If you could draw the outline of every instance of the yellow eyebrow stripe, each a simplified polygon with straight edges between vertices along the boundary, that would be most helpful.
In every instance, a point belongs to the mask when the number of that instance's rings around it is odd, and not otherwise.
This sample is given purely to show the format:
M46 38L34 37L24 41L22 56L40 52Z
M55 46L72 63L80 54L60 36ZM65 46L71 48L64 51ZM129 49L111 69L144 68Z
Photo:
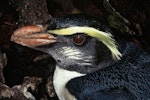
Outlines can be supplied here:
M47 31L53 34L64 35L72 35L78 33L83 33L95 38L96 38L108 47L112 54L112 57L115 59L120 60L122 55L121 54L119 51L117 46L115 42L115 39L111 38L113 37L112 34L106 32L100 31L92 27L82 26L75 26L67 28L53 30L49 30Z

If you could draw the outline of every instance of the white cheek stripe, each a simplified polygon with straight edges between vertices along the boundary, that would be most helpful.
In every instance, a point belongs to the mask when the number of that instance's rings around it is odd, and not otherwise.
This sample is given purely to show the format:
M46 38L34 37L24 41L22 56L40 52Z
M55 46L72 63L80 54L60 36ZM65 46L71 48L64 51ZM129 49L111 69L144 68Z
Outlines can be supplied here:
M62 47L62 50L58 52L60 52L66 56L70 59L77 60L82 60L84 64L82 65L92 65L90 63L94 58L91 56L83 56L84 54L84 52L82 52L77 49L69 47Z
M68 81L76 77L84 76L86 74L82 74L74 71L70 71L63 69L58 66L56 66L56 68L54 72L53 82L54 86L54 88L59 99L60 100L78 100L72 95L71 95L65 87Z
M80 60L82 60L82 54L83 56L82 52L81 52L77 49L76 49L69 47L62 47L62 50L60 52L67 56L69 59Z
M70 55L78 55L82 53L77 49L74 49L70 47L62 47L63 51L61 51L65 54Z

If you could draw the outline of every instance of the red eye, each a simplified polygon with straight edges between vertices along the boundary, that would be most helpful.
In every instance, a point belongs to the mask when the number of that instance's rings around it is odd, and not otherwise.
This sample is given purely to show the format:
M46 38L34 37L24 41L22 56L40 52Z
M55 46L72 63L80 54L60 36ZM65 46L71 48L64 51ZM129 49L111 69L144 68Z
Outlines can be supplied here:
M76 35L73 37L73 41L76 45L80 45L83 44L85 40L85 36L81 35Z

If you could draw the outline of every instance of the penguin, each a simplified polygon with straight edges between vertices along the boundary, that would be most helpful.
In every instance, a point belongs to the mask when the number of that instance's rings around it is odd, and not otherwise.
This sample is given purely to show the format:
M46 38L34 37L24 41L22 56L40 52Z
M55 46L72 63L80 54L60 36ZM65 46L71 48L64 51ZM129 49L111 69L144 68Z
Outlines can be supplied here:
M46 28L40 25L26 26L15 31L11 37L11 41L12 41L27 47L44 52L50 55L55 59L56 63L56 67L54 72L53 81L54 88L59 99L60 100L149 100L150 98L150 54L146 52L141 48L134 43L126 40L118 35L106 25L102 22L94 18L84 15L78 14L76 15L69 15L57 18L53 18L48 24Z

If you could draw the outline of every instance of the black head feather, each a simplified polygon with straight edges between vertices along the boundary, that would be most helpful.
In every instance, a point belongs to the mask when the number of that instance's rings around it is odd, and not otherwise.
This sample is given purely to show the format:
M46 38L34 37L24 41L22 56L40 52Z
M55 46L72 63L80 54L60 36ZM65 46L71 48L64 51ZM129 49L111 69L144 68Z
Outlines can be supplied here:
M56 43L48 45L44 45L36 48L53 56L59 66L63 68L71 71L75 71L86 74L89 73L93 72L99 69L104 68L114 63L116 61L112 59L112 58L110 50L101 42L95 38L94 38L83 33L77 33L73 35L62 36L64 35L58 35L54 34L54 35L58 40ZM50 30L61 29L74 26L86 26L93 27L102 31L109 31L109 28L104 25L103 23L98 23L100 22L96 19L95 18L82 15L70 15L68 16L67 16L59 18L55 18L52 20L51 21L47 30L47 31ZM76 45L73 41L73 38L76 36L81 36L85 38L85 42L80 45Z

